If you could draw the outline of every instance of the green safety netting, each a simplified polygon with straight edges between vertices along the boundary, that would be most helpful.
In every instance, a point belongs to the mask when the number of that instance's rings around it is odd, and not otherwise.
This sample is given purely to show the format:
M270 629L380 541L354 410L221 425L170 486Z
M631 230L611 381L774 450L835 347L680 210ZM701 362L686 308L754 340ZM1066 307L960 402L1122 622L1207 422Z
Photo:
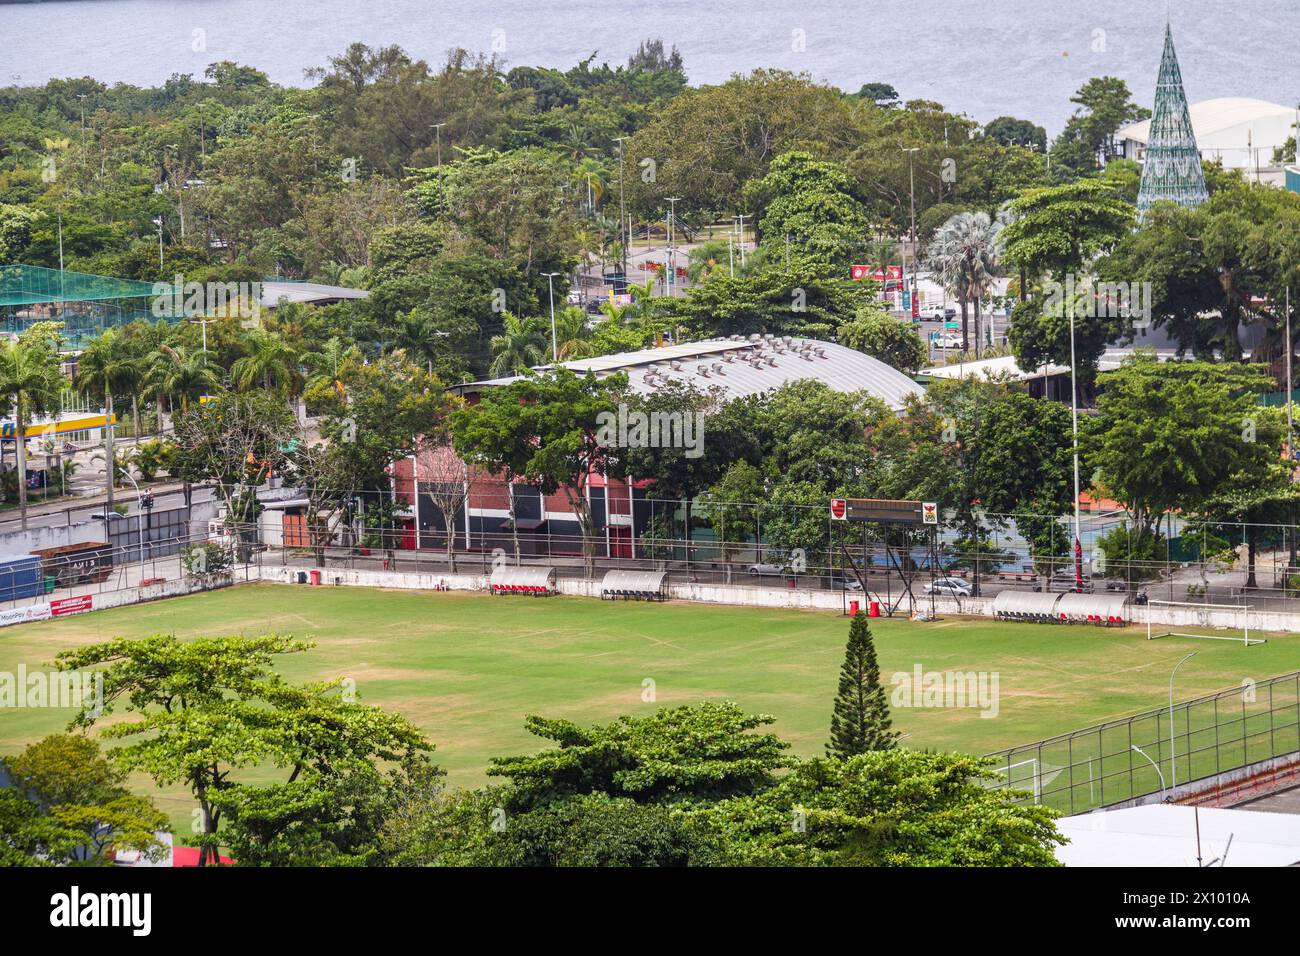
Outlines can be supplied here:
M65 342L76 347L108 328L123 325L138 319L154 321L152 306L156 293L154 283L53 269L25 264L0 265L0 328L10 332L20 333L37 321L63 322Z

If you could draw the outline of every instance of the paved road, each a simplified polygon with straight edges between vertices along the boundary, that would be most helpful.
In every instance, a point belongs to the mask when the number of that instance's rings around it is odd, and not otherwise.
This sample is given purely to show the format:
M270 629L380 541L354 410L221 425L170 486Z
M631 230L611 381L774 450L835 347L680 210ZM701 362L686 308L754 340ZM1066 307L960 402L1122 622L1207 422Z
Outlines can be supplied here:
M42 503L29 506L27 524L28 529L68 526L89 520L96 514L104 514L106 499L102 486L78 500ZM149 489L154 496L153 510L158 511L180 507L184 504L183 486L178 483L165 483ZM115 506L126 506L128 516L139 512L135 488L116 489L114 501ZM0 521L0 534L21 530L21 519L16 509L6 510ZM212 501L214 493L211 488L195 487L192 491L192 501L196 504Z
M1293 787L1266 796L1235 805L1233 809L1238 809L1289 814L1300 814L1300 787Z

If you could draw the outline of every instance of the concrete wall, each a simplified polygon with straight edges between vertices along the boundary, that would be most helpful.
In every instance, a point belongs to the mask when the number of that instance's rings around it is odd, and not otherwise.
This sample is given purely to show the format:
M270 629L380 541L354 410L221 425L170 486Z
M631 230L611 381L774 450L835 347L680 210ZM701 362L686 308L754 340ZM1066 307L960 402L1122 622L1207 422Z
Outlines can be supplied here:
M849 593L845 598L835 591L715 584L670 584L669 597L674 600L756 607L832 610L839 611L856 599L865 611L868 603L860 594ZM488 591L488 576L480 574L411 573L327 568L321 570L322 584L326 586L351 586L425 590ZM935 599L936 612L943 614L992 615L992 598ZM310 573L308 568L269 565L250 569L250 575L260 580L278 583L297 583L298 573ZM557 581L557 591L563 595L600 598L601 579L562 578ZM917 601L918 610L928 611L931 603L926 599ZM906 614L906 603L895 613Z
M103 521L87 520L67 525L29 528L25 531L13 531L0 533L0 554L26 554L35 550L81 543L106 541L108 532ZM204 533L207 521L216 517L220 506L217 501L196 503L191 507L190 533ZM134 515L129 523L134 527ZM123 498L128 502L134 499Z
M6 609L0 611L0 627L23 623L46 620L116 607L136 604L231 586L235 582L229 578L215 581L205 581L184 577L180 577L140 587L125 588L117 590L66 596Z

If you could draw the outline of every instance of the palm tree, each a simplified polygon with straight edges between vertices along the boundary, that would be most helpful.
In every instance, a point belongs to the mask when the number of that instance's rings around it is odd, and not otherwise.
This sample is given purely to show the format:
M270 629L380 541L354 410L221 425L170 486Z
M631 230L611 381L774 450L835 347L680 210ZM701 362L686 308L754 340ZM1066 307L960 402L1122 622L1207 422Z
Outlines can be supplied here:
M590 357L594 350L586 315L581 308L567 307L556 312L555 322L557 359L561 361Z
M279 334L260 328L250 329L245 340L248 354L233 363L230 370L232 383L237 390L244 391L260 387L288 397L295 397L302 382L297 353Z
M522 319L507 311L502 313L503 328L502 333L492 337L489 343L493 358L488 372L495 377L524 373L532 366L543 362L545 354L545 344L540 319Z
M162 345L147 375L148 386L171 399L173 409L178 399L183 413L188 411L189 403L218 390L221 384L219 367L210 363L202 352L188 350L182 346Z
M346 342L338 336L334 336L327 340L319 351L307 352L301 356L303 364L309 373L304 386L304 391L310 391L320 386L334 384L337 388L339 369L344 363L360 354L356 346Z
M104 444L106 461L114 461L114 392L133 391L139 387L141 376L139 365L128 343L120 332L110 328L87 345L77 361L76 388L84 394L102 402L105 413ZM112 509L115 478L113 469L106 468L107 509ZM138 430L138 405L135 422Z
M0 392L11 397L15 421L15 436L21 528L25 530L27 525L26 448L25 435L28 413L51 406L57 399L65 381L60 371L58 351L50 342L41 337L0 344Z
M399 313L392 340L392 348L404 350L413 361L424 363L432 374L434 362L442 359L449 351L447 344L452 334L444 329L438 316L425 308L417 307L406 313Z
M1000 247L998 236L1000 225L983 212L960 212L949 218L937 231L926 251L925 259L946 291L957 299L961 307L963 351L969 351L968 305L974 302L976 325L976 358L982 345L980 327L980 304L987 295L999 265Z

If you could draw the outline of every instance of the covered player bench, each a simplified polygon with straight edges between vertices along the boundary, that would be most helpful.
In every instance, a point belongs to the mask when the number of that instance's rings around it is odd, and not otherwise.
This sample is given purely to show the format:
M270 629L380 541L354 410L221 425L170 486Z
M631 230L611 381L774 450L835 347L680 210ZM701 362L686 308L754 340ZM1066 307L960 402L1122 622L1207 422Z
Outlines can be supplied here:
M495 595L513 595L546 596L556 594L556 570L552 567L503 567L493 570L490 579L490 590Z
M1061 595L1049 593L1027 592L1012 590L1004 590L995 597L993 605L995 616L1001 620L1033 622L1054 622L1056 606Z
M1106 626L1126 624L1129 615L1127 594L1102 594L1066 593L1061 595L1056 610L1059 620L1071 623L1089 623Z
M668 573L663 571L637 571L611 570L604 576L601 587L601 599L666 600L668 595Z

